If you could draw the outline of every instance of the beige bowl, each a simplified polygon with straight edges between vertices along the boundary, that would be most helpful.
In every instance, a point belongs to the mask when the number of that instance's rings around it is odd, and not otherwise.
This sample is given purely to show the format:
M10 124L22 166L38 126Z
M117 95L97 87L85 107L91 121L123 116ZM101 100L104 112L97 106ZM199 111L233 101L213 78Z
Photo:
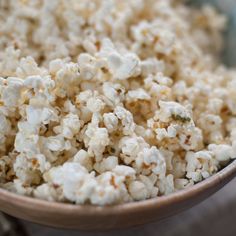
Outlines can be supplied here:
M70 228L84 230L108 230L118 228L122 228L144 224L150 222L160 221L162 219L180 212L195 205L208 197L217 191L236 176L236 160L218 173L204 181L194 186L167 196L164 196L140 202L136 202L113 206L100 207L96 206L84 206L60 203L49 202L32 198L17 195L4 190L0 189L0 210L10 215L30 221L35 223L62 228Z

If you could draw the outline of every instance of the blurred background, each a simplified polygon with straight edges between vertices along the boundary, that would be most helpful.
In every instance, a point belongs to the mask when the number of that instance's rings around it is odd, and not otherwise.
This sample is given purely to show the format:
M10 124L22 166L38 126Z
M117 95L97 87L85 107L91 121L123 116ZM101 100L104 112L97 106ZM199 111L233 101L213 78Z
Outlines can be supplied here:
M219 11L227 15L228 19L228 27L225 33L225 46L224 50L222 54L222 59L225 64L229 66L236 66L236 0L188 0L188 1L191 5L200 6L203 4L210 4L216 6Z
M169 218L158 223L154 223L136 228L102 233L91 233L75 231L69 231L50 228L34 224L13 218L0 213L0 236L68 236L91 236L93 235L98 236L106 235L104 236L116 236L120 235L135 236L148 235L152 236L156 235L167 236L199 236L236 236L236 225L235 221L236 217L236 179L220 191L208 199L193 208L175 216ZM236 0L193 0L189 3L194 5L209 4L213 4L222 12L228 14L229 26L225 34L225 49L221 56L224 63L230 66L236 66Z

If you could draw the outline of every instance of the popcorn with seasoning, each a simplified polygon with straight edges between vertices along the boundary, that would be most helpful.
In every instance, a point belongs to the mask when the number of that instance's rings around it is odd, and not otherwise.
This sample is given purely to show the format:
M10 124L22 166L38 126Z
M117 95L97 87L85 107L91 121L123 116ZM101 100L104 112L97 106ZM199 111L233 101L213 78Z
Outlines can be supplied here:
M3 1L4 7L0 7L0 183L0 187L16 193L46 200L79 204L109 205L142 200L169 194L188 187L211 176L236 157L236 78L236 71L226 68L219 63L217 56L222 46L222 31L227 20L210 6L199 9L192 8L180 0L128 0L124 1L106 0L73 0L33 1L9 0Z

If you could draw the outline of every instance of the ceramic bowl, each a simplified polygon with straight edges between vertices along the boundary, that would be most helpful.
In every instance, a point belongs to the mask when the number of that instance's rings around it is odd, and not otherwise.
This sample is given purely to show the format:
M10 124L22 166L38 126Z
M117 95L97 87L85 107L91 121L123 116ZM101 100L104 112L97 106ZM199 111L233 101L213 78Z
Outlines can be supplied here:
M118 228L122 228L144 224L150 222L159 221L167 217L175 214L193 206L207 198L221 188L236 176L236 160L222 170L213 176L185 190L180 191L170 195L139 202L134 202L120 205L100 207L87 205L83 206L61 203L54 203L17 195L0 188L0 210L6 213L35 223L62 228L70 228L84 230L108 230ZM217 0L194 0L193 3L198 4L209 2L216 5L220 9L229 16L229 27L225 35L226 46L224 53L224 61L229 65L235 65L236 59L235 41L236 35L236 5L235 0L227 0L223 1Z

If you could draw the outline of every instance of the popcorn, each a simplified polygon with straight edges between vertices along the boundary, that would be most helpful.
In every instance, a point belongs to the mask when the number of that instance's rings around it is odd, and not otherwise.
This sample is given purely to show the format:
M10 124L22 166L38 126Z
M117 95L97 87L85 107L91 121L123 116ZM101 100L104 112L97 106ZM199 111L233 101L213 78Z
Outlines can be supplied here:
M104 107L105 105L103 101L101 99L97 98L89 98L89 100L87 102L87 108L92 112L97 112L101 111Z
M60 90L58 91L58 95L61 97L65 97L66 95L70 96L76 93L78 84L79 84L80 80L80 76L78 64L70 62L71 63L65 64L64 64L62 68L56 73L56 78L55 83L56 81L56 86L62 90Z
M62 190L54 187L48 184L43 184L39 186L33 191L33 196L40 199L50 201L63 201L65 200L63 194Z
M2 60L4 57L4 61L3 59L0 64L1 76L13 76L19 64L19 62L20 54L21 54L20 50L14 50L16 49L12 46L11 46L7 48L6 49L4 53L1 57Z
M127 101L136 101L140 99L141 100L150 100L151 98L149 94L144 90L140 88L136 90L134 90L128 91L127 96Z
M163 122L167 122L171 119L185 123L186 122L190 122L192 119L190 114L188 110L186 109L181 105L175 102L168 102L160 101L159 103L160 107L160 111L158 114L159 119Z
M200 181L204 178L204 179L209 177L211 175L218 170L218 161L213 159L213 152L205 151L200 151L195 153L189 152L188 152L186 156L187 162L187 168L186 166L187 172L187 177L191 179L195 182L199 182Z
M105 172L99 176L95 178L94 173L89 174L85 168L78 163L66 163L61 167L52 168L47 175L48 181L62 188L63 193L65 197L69 200L80 204L89 201L94 204L98 204L100 205L116 203L119 199L120 195L126 193L127 194L124 188L125 193L122 193L121 189L125 186L117 187L122 184L125 178L117 176L110 172Z
M227 20L208 5L201 10L193 9L181 1L150 1L138 0L117 1L113 0L81 1L71 0L69 5L67 0L36 1L28 0L23 5L21 0L9 0L6 6L0 9L0 153L0 183L1 187L13 192L49 201L70 202L77 204L110 205L143 200L169 194L188 187L213 175L236 157L236 80L235 71L220 65L217 58L222 45L221 34Z
M105 171L110 171L115 168L118 164L118 158L115 156L108 156L108 157L104 159L99 163L95 163L93 167L98 173L103 173Z
M7 183L5 188L9 191L12 192L16 193L20 195L32 196L31 195L33 190L32 187L29 187L24 184L21 180L17 179L16 179L12 182Z
M127 110L125 108L118 106L117 106L114 111L114 112L118 118L121 122L123 130L123 132L125 135L132 134L135 128L135 124L134 123L132 114Z
M73 158L74 163L75 162L78 162L79 163L89 171L91 171L93 168L93 162L91 156L89 156L88 152L84 151L86 150L80 149L82 150L79 150Z
M119 176L123 176L130 179L134 179L135 177L135 171L132 167L121 165L117 165L113 170L113 172Z
M50 167L46 162L45 157L40 155L36 155L35 158L28 158L26 155L22 154L21 154L16 157L16 160L13 166L14 171L16 175L20 180L23 183L29 185L33 184L32 185L36 184L37 185L40 183L41 179L41 172L43 173L45 170L50 168Z
M106 127L109 133L111 133L117 130L118 128L118 119L115 115L114 113L105 113L104 115L103 113L104 124Z
M138 155L136 161L137 166L141 169L143 164L147 170L148 169L152 170L153 173L159 176L159 178L163 178L165 176L166 172L166 163L164 158L159 150L155 147L150 147L152 148L143 148L143 149Z
M87 128L85 132L85 136L88 137L84 140L87 142L85 142L88 148L88 153L96 157L97 161L103 160L102 159L102 155L105 150L106 146L108 146L108 145L110 141L108 132L106 128L99 128L96 123L96 121L93 122L95 123L91 122L90 124Z
M121 85L116 83L114 84L107 82L106 81L103 85L103 92L106 98L107 98L106 102L109 103L107 104L113 107L114 106L116 106L123 101L125 97L124 94L125 90L124 89Z
M142 137L133 137L125 136L120 140L119 145L121 149L123 156L122 154L122 158L124 158L124 162L127 164L130 164L133 160L134 162L139 152L141 152L145 147L148 148L149 146Z
M215 144L210 144L208 147L208 149L214 153L216 160L217 160L221 162L229 161L230 159L231 158L235 158L235 153L232 151L234 151L232 147L232 146L224 144L217 145Z
M136 55L132 53L128 53L124 55L119 54L115 49L112 43L109 39L104 39L102 43L102 47L101 49L100 56L101 56L107 59L107 62L108 68L114 79L120 80L124 80L129 78L133 76L137 76L138 75L140 70L139 65L139 59Z
M176 179L174 183L175 188L179 190L186 189L184 188L190 187L194 185L194 182L190 180L190 181L186 179Z
M164 178L158 181L157 185L159 189L159 190L162 194L167 195L174 192L175 191L174 184L174 179L173 175L169 174L171 175L168 175Z
M133 181L135 182L131 182L128 187L132 198L137 201L144 200L147 198L148 193L144 184L145 183L143 183L139 181Z
M4 183L8 178L7 174L8 176L8 171L11 165L11 159L7 156L3 156L0 161L0 183L4 182L2 183Z
M64 137L60 135L56 135L58 136L51 136L47 138L47 148L52 151L56 152L57 151L69 150L71 147L70 143L69 141L65 141Z
M19 78L15 77L9 77L7 83L8 86L4 85L2 87L1 97L3 102L6 107L17 107L21 100L21 92L23 88L23 80Z
M163 62L158 60L154 57L153 58L149 58L140 62L142 76L147 76L151 74L156 74L161 71L164 71L164 66L165 66Z
M6 135L10 133L11 129L11 124L9 120L4 115L0 113L0 133L4 135Z
M80 127L81 126L80 121L78 115L72 114L70 113L63 118L61 122L61 125L54 128L54 131L59 134L60 134L66 138L68 139L72 139L74 136L75 135L79 133Z
M152 175L148 176L148 177L144 175L140 175L140 177L139 177L141 182L145 185L147 193L147 198L152 198L157 196L159 191L160 190L156 187L155 186L157 178L154 179L154 182L152 178L151 180ZM154 176L155 178L155 175Z
M26 112L27 120L32 126L36 126L42 124L47 124L51 121L58 121L58 119L57 115L55 111L49 108L40 108L30 105L28 107L27 105Z
M90 195L95 187L96 186L96 182L94 178L94 174L93 173L89 174L85 168L83 167L78 163L65 163L63 166L57 167L52 168L49 172L46 177L48 182L54 185L62 188L63 194L65 198L71 201L79 203L84 203L89 199Z
M19 65L16 70L16 75L23 78L29 76L38 75L42 75L44 74L44 70L39 68L37 64L34 59L30 56L29 56L25 58L20 59Z
M97 177L96 179L97 186L96 184L95 190L93 194L91 194L91 203L93 204L100 205L111 204L115 204L120 202L120 199L124 199L126 202L129 201L129 198L127 190L124 184L124 177L115 175L111 172L104 172L104 173Z

